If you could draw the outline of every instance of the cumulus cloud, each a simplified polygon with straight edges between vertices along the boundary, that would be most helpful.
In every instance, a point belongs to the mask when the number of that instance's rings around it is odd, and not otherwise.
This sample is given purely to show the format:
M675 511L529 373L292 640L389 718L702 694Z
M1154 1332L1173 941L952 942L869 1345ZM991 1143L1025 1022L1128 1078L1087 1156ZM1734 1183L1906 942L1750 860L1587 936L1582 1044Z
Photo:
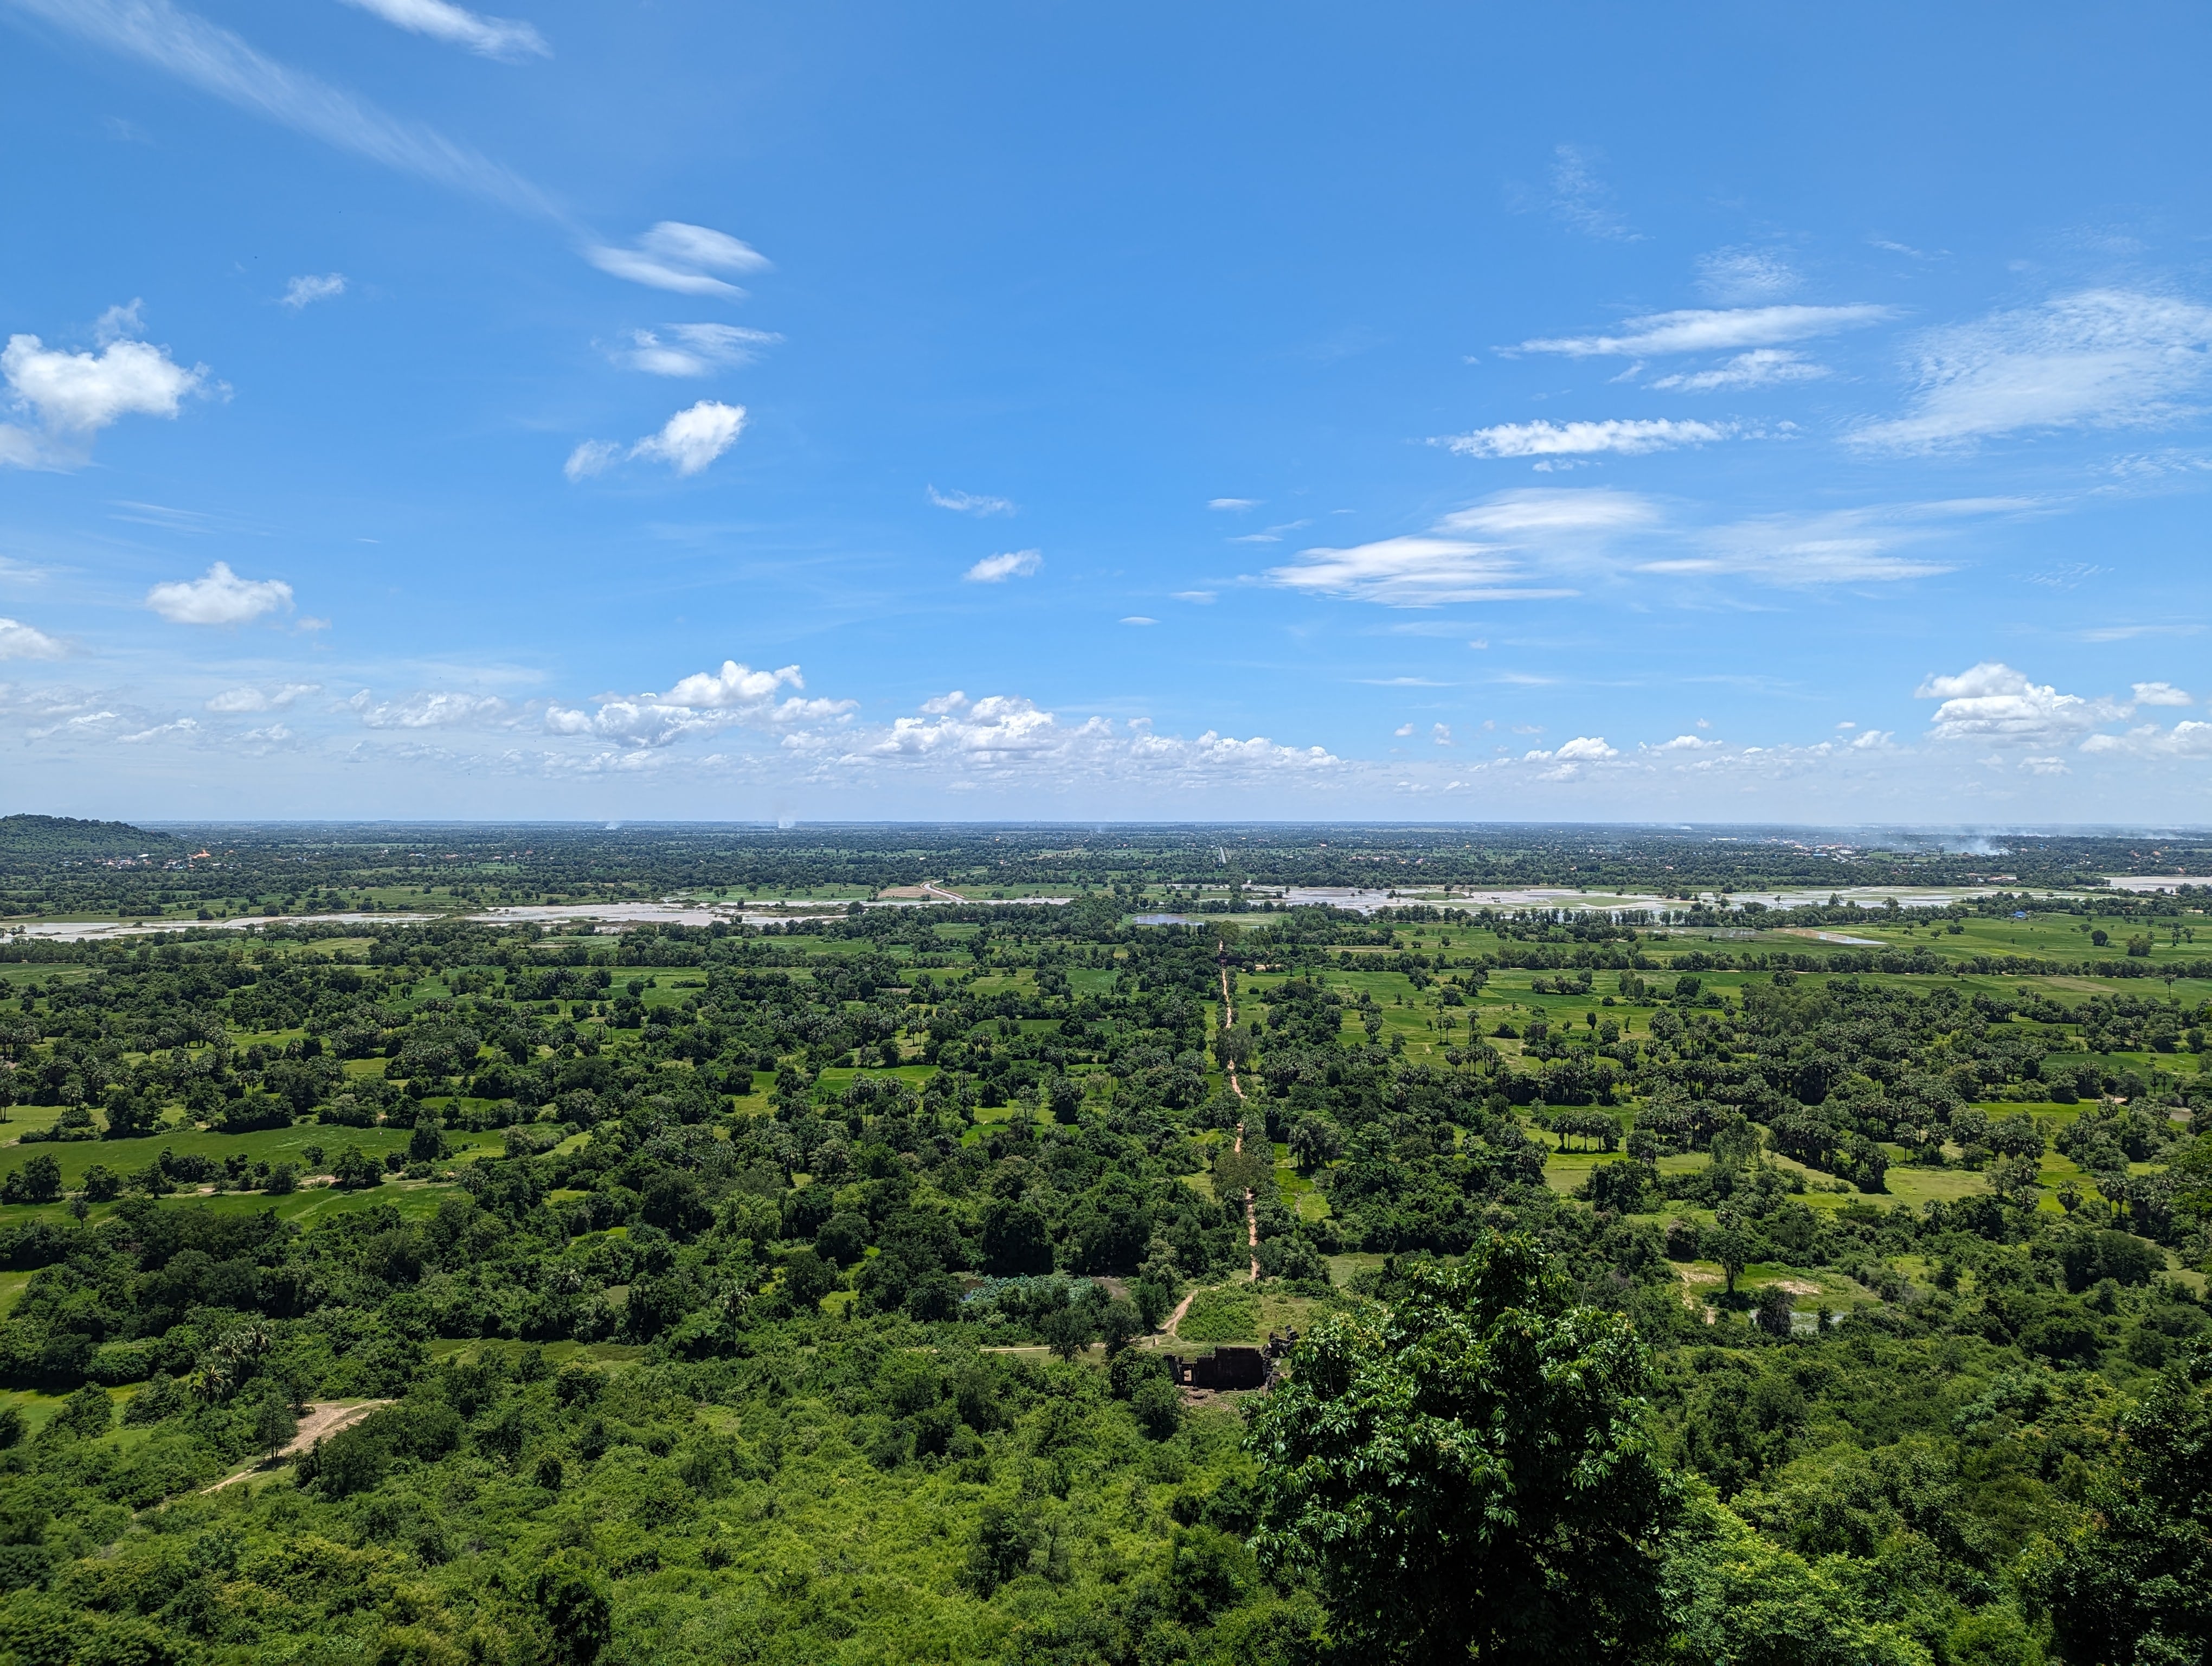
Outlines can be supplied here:
M552 706L544 715L545 728L556 734L598 737L632 748L661 748L693 734L715 732L736 725L780 730L846 718L857 706L854 701L804 697L798 691L776 698L781 690L803 691L805 684L799 666L757 670L731 659L717 670L692 673L678 680L665 694L652 693L602 700L596 713Z
M759 350L782 342L783 337L777 333L716 323L665 324L658 330L637 330L630 332L630 346L616 353L617 362L647 374L680 378L697 378L718 369L752 362Z
M2160 706L2187 706L2193 703L2192 696L2166 681L2136 683L2132 686L2135 702L2139 705Z
M588 441L577 445L563 465L563 475L573 483L599 474L623 460L655 460L667 463L680 477L699 474L737 442L746 423L746 408L708 399L672 415L660 430L625 447L612 441Z
M979 583L1000 583L1012 578L1031 576L1042 568L1042 558L1039 550L1028 549L989 556L976 562L962 575L966 581Z
M347 280L342 273L294 277L289 282L280 303L296 312L317 301L336 298L346 292Z
M665 461L681 476L697 475L738 441L747 416L744 407L704 400L672 416L659 432L640 441L631 448L630 457Z
M1498 425L1431 441L1461 455L1489 458L1525 458L1607 453L1638 454L1725 440L1739 431L1735 424L1664 419L1610 420L1554 423L1545 421Z
M198 625L234 625L246 623L274 611L291 609L295 598L289 584L279 580L251 581L238 576L225 562L217 561L201 579L155 584L148 593L145 605L172 623Z
M1720 309L1686 309L1634 317L1626 320L1620 333L1533 339L1519 344L1519 351L1560 354L1574 357L1604 356L1647 357L1711 352L1729 352L1785 344L1882 322L1896 315L1893 308L1881 305L1853 304L1839 306L1781 305Z
M793 734L784 744L794 752L817 756L817 778L853 780L885 770L935 769L975 783L1002 779L1030 788L1057 783L1094 785L1102 779L1200 786L1293 775L1327 777L1345 766L1324 748L1280 745L1262 736L1240 739L1209 730L1194 739L1157 735L1144 719L1119 727L1102 716L1065 724L1054 714L1020 696L993 696L974 699L957 690L924 702L916 714L842 738Z
M1831 374L1827 368L1787 349L1762 348L1739 354L1716 368L1692 373L1679 373L1659 378L1650 383L1654 389L1698 392L1742 390L1820 379Z
M1673 753L1701 751L1718 748L1723 743L1691 734L1682 734L1651 748L1655 751Z
M0 660L47 660L62 658L65 651L63 644L53 637L29 625L11 618L0 617Z
M1016 505L1007 499L960 491L941 492L932 484L925 488L927 501L938 507L956 512L981 517L1008 516L1016 513Z
M345 703L358 714L363 726L374 729L416 730L452 727L503 718L511 711L507 702L497 696L452 690L420 690L395 701L378 702L367 690L357 692Z
M348 3L371 13L403 29L465 48L483 57L512 61L528 57L550 57L550 49L536 28L527 22L480 15L443 0L346 0Z
M259 713L289 708L302 696L320 691L321 684L310 683L284 684L269 690L248 686L232 689L215 695L206 702L206 710L223 714Z
M629 248L594 245L585 251L586 258L602 271L626 280L679 294L738 297L745 292L715 274L744 274L768 269L769 260L740 240L711 228L666 220L655 225Z
M1940 700L1929 734L1933 739L2050 746L2069 740L2103 723L2125 715L2128 708L2108 701L2060 693L2051 685L2037 685L2024 674L2000 662L1984 661L1958 674L1929 676L1915 691L1915 698Z
M1863 447L1902 451L1954 449L2005 434L2068 428L2113 428L2162 424L2183 415L2212 367L2212 309L2169 296L2102 289L2057 298L2038 307L2000 313L1972 324L1933 331L1921 339L1913 368L1917 386L1907 415L1864 426L1849 437Z
M64 469L88 461L94 435L126 415L176 417L185 396L204 388L208 375L204 365L186 368L171 360L167 350L123 336L139 328L136 301L128 308L112 309L101 320L101 350L96 354L46 348L37 335L14 334L0 354L0 377L4 377L12 406L38 424L35 428L0 424L0 464Z

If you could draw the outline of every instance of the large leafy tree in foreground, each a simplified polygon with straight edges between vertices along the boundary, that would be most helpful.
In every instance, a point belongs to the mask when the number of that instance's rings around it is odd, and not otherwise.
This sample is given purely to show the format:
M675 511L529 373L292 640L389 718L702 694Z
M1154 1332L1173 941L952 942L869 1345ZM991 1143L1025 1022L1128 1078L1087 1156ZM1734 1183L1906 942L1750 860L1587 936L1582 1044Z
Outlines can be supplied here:
M1251 1438L1261 1464L1261 1527L1253 1541L1264 1565L1279 1576L1309 1580L1328 1605L1335 1643L1351 1657L1395 1663L1616 1661L1645 1651L1665 1629L1657 1542L1677 1513L1677 1499L1644 1432L1646 1355L1626 1318L1574 1304L1565 1282L1527 1236L1487 1237L1456 1267L1418 1269L1392 1307L1324 1319L1295 1353L1292 1372L1255 1419Z

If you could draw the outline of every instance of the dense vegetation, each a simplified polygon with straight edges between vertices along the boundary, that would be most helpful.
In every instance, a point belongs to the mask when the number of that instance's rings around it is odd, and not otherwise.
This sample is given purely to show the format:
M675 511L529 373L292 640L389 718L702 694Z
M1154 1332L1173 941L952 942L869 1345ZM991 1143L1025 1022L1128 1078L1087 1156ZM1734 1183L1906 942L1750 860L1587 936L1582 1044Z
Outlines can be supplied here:
M1181 870L1133 866L1063 907L851 908L779 924L570 933L460 918L7 945L0 966L0 1653L42 1666L165 1661L1600 1660L2166 1665L2212 1645L2211 1157L2196 899L2014 899L1821 934L1822 912L1644 916L1290 908L1132 925ZM1265 1395L1178 1389L1167 1357L1303 1332ZM707 858L699 885L780 884Z
M159 831L20 815L0 822L0 919L53 913L194 919L337 909L456 910L485 905L696 895L861 897L927 879L982 895L1149 887L1154 894L1207 886L1240 895L1247 887L1562 887L1680 896L1876 885L1960 885L1996 873L2037 890L2100 885L2106 873L2203 874L2212 871L2212 846L2201 838L2030 835L1966 844L1916 836L1811 835L1802 829L1736 829L1724 838L1675 828L1563 827L1125 826L830 826L321 825L180 825Z

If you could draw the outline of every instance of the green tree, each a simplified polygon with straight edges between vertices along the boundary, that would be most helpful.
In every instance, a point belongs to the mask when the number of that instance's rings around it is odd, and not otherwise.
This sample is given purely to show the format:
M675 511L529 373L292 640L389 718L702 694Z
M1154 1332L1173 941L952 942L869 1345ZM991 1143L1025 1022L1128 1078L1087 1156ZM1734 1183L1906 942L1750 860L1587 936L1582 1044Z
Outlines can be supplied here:
M385 1171L382 1164L356 1146L349 1145L339 1155L332 1165L332 1175L338 1187L347 1189L359 1189L374 1186L381 1183Z
M551 1655L564 1666L591 1666L611 1639L611 1599L606 1582L598 1572L565 1551L554 1554L538 1571L532 1583L532 1596L550 1634Z
M253 1415L254 1444L271 1459L298 1434L298 1421L290 1407L280 1395L272 1394L265 1396L256 1404Z
M1657 1539L1674 1515L1675 1498L1644 1427L1648 1359L1626 1318L1573 1304L1569 1284L1531 1237L1516 1235L1482 1238L1456 1268L1417 1268L1394 1307L1326 1316L1293 1353L1290 1373L1255 1417L1249 1443L1259 1461L1261 1525L1252 1542L1270 1572L1311 1582L1328 1607L1339 1644L1356 1658L1407 1663L1628 1660L1662 1631Z
M2151 1392L2124 1418L2115 1461L2091 1489L2086 1521L2061 1549L2047 1579L2045 1595L2057 1640L2066 1659L2088 1666L2176 1666L2212 1658L2212 1341L2198 1341L2187 1356L2167 1369Z

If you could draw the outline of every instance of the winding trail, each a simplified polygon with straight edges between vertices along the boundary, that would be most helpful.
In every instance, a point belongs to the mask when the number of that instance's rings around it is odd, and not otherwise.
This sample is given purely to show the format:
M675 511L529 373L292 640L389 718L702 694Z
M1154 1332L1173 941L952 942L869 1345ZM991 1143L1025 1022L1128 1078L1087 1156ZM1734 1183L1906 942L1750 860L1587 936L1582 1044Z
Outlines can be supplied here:
M1244 1204L1248 1231L1248 1248L1250 1252L1249 1278L1256 1284L1261 1274L1256 1254L1258 1239L1255 1193L1249 1186L1245 1189ZM1224 946L1217 961L1220 977L1224 1012L1223 1028L1225 1031L1234 1027L1235 1013L1226 964ZM1231 1088L1240 1103L1246 1099L1233 1060L1224 1061ZM1233 1149L1241 1154L1244 1140L1245 1125L1240 1118ZM1180 1308L1175 1316L1179 1321L1182 1314Z

